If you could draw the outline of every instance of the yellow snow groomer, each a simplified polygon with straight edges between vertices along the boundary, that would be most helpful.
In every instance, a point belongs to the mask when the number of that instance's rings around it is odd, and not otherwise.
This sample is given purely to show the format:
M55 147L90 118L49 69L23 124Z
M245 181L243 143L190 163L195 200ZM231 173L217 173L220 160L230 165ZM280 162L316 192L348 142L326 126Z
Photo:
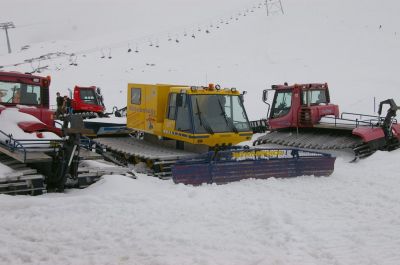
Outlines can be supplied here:
M154 84L139 84L129 83L128 88L127 113L127 128L144 133L144 138L151 141L170 140L170 145L174 145L178 149L194 151L200 151L234 145L251 139L252 132L243 103L243 95L234 88L221 88L212 84L206 87L178 85Z

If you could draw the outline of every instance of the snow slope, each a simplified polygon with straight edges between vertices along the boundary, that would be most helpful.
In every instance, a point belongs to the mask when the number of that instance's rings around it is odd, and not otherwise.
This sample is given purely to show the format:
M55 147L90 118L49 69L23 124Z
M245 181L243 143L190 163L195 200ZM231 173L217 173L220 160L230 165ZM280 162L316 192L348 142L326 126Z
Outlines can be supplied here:
M203 85L211 82L248 91L245 102L251 120L267 114L266 109L261 101L262 90L276 83L326 82L330 84L332 101L338 103L343 111L373 113L373 98L380 100L398 96L399 81L396 77L400 63L398 14L399 4L393 0L377 1L345 0L331 1L287 0L283 2L285 15L276 14L267 17L265 8L256 8L265 1L244 0L226 1L197 0L139 1L117 0L113 2L88 0L82 1L43 0L39 3L25 0L17 0L2 6L4 18L15 22L17 28L10 31L16 53L10 55L6 54L5 40L0 40L1 65L11 65L52 52L74 52L77 56L52 59L3 68L7 70L31 71L38 67L49 66L42 75L51 74L53 83L51 97L54 101L56 90L66 94L75 84L100 86L105 94L105 102L108 107L125 105L127 82L168 83ZM31 49L18 52L20 46L30 43ZM20 14L22 6L31 10L26 14ZM139 53L127 52L129 45L133 51L138 47ZM70 66L74 61L79 66ZM207 28L211 33L205 34Z
M72 190L65 194L50 194L38 197L22 197L0 196L1 223L0 228L0 264L251 264L398 264L400 257L398 250L400 246L400 196L397 190L399 179L397 174L390 174L399 169L396 163L400 156L400 151L389 154L381 152L354 165L338 158L335 173L330 177L302 177L291 179L248 180L220 186L210 185L195 187L180 185L142 175L136 180L120 176L108 176L85 190Z
M43 0L39 1L15 0L3 4L0 13L3 21L12 20L18 26L10 32L15 53L7 55L4 36L0 35L0 64L6 70L30 71L34 68L48 66L41 74L52 76L52 100L57 90L67 95L67 89L75 85L97 85L102 87L107 107L125 105L127 82L170 83L202 85L212 82L248 91L245 101L251 120L266 115L260 92L274 83L329 82L331 89L331 98L345 111L373 113L373 98L381 99L392 98L400 102L398 73L400 58L399 2L394 0L374 1L282 0L286 14L266 15L265 9L256 6L265 1L229 0L155 0L149 1L107 0ZM350 164L346 158L338 157L334 174L327 178L303 177L292 179L248 180L221 186L209 185L198 187L183 186L141 175L137 180L119 176L109 176L85 190L72 190L64 194L50 194L36 197L0 195L0 264L329 264L400 264L400 199L398 191L400 150L389 153L380 152L362 161ZM52 52L74 52L77 56L55 58L14 66L9 66ZM30 44L29 50L18 51L20 46ZM140 53L127 52L128 48L136 49L136 43ZM0 166L0 175L6 173Z

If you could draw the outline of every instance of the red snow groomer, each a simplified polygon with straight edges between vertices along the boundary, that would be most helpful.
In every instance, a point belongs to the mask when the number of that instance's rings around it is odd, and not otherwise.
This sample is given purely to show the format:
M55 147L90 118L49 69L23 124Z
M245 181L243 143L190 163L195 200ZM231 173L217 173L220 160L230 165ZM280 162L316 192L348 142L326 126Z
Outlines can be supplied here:
M73 113L78 113L83 114L90 117L94 117L98 116L101 117L108 116L105 112L105 107L103 101L103 97L100 88L93 86L88 87L74 86L73 96L71 100L71 106Z
M400 126L396 119L396 111L400 109L395 103L393 99L382 101L379 106L378 116L344 112L340 114L338 105L331 104L328 86L326 83L314 84L297 84L289 86L285 83L284 85L274 85L269 89L263 91L263 100L268 106L267 119L251 122L254 132L269 132L255 140L254 145L267 143L313 149L352 149L358 158L367 156L378 150L385 150L390 151L400 147ZM381 117L382 108L385 104L389 105L386 117ZM267 103L269 92L274 92L272 104Z
M23 194L38 195L46 191L62 191L67 187L77 187L82 188L94 182L109 169L98 167L84 170L80 161L87 159L95 159L101 157L88 150L91 142L86 140L81 141L81 134L91 133L84 126L82 118L78 115L72 115L66 116L61 129L55 127L54 111L49 109L49 93L50 77L45 77L15 72L6 72L0 71L0 162L10 169L5 178L0 177L0 194Z

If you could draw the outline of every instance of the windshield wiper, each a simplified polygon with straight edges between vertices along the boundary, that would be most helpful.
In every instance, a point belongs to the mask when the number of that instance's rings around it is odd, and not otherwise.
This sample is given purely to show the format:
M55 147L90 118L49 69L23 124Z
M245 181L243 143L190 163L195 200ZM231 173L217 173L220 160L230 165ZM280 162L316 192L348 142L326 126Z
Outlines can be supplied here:
M221 102L219 98L218 97L218 101L221 111L221 115L223 116L226 123L235 133L238 133L238 131L234 124L233 124L232 120L228 119L227 115Z
M214 134L214 132L210 126L204 121L206 120L203 120L202 114L201 114L198 102L198 100L196 97L196 104L197 112L196 114L198 115L200 123L200 127L201 126L206 129L208 133L213 134Z

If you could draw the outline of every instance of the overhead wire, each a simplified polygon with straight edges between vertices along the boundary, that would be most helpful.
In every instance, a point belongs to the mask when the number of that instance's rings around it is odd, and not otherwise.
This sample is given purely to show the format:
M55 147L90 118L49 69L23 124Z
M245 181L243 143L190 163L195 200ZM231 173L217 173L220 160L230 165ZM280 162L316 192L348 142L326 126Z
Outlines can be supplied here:
M76 65L77 57L80 55L86 54L101 53L101 58L105 58L104 50L108 50L108 58L111 59L111 49L117 49L125 47L128 45L128 52L131 52L130 43L136 43L135 53L139 53L138 45L142 45L150 40L150 45L148 46L159 48L159 39L166 39L169 41L173 41L171 35L176 35L174 42L179 43L180 42L179 37L181 34L185 37L189 36L186 29L193 28L191 38L196 40L195 29L197 28L198 35L203 32L207 34L211 33L210 29L216 24L216 29L219 29L223 25L228 25L230 20L239 20L239 16L244 16L251 11L255 10L254 4L252 4L253 7L249 9L248 7L242 9L242 12L236 10L233 12L229 12L229 15L217 16L217 18L204 20L200 23L193 23L189 26L177 26L172 29L167 29L157 33L149 34L135 38L130 38L106 45L98 46L69 53L60 54L54 57L49 57L52 59L56 59L73 55L75 58L73 65ZM24 64L27 62L22 62L22 63L3 65L0 68L4 68ZM257 1L258 5L259 6L263 5L263 1ZM152 39L158 39L155 46ZM41 23L27 24L26 26L39 24ZM40 57L36 58L32 58L32 60L40 60Z

